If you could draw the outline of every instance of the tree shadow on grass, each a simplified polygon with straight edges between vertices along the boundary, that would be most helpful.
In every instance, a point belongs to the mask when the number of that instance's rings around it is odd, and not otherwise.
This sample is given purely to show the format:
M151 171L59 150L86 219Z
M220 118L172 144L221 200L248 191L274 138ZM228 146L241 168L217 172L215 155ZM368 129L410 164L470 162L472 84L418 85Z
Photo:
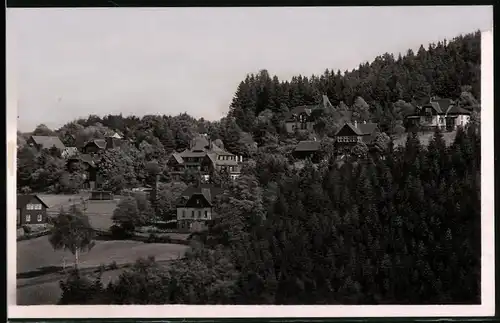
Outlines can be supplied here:
M27 272L19 273L17 275L17 279L25 279L37 277L49 274L55 273L62 272L63 268L62 266L47 266L43 267L40 267L36 270Z

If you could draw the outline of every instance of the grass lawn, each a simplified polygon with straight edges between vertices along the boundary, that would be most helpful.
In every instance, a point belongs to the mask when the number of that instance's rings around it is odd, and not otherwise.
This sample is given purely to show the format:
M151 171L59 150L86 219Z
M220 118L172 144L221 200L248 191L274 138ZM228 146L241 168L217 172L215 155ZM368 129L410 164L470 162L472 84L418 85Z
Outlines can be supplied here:
M135 241L96 241L96 244L90 252L82 253L79 260L81 268L88 267L95 267L104 264L108 265L114 261L119 264L133 263L140 257L154 256L158 261L165 260L175 259L183 255L188 246L175 244L150 243L146 243ZM47 272L56 270L63 265L63 259L66 259L66 265L69 266L74 263L74 256L68 251L54 251L48 240L48 235L31 240L19 241L17 244L17 263L18 283L24 284L35 277L42 275Z
M427 146L432 138L433 138L434 133L432 132L428 132L424 133L419 133L419 136L420 142L423 146ZM452 144L454 140L456 135L456 131L451 131L453 132L443 132L443 138L448 146ZM409 133L405 133L400 136L400 137L395 139L394 142L395 147L400 146L405 146L408 134Z

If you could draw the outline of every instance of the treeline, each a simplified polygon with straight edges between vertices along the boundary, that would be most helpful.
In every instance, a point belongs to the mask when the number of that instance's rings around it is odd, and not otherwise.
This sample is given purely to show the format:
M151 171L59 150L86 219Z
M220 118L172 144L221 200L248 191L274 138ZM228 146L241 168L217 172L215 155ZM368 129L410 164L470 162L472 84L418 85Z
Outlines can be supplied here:
M480 98L480 32L457 37L450 42L444 41L428 45L427 49L422 44L416 54L410 48L405 55L396 57L388 53L375 58L371 63L361 63L357 69L346 71L327 69L322 75L300 76L293 77L290 81L283 81L264 70L257 74L248 75L245 80L240 83L230 107L229 115L234 117L243 131L253 132L260 122L258 116L267 110L278 116L296 106L318 104L325 93L333 105L339 108L356 110L357 100L360 96L369 106L368 118L378 122L385 118L384 114L394 102L417 103L431 96L454 99L460 97L464 87L474 98ZM279 118L274 118L274 126L280 129Z
M263 154L245 166L243 176L227 186L223 195L218 198L217 209L221 219L196 243L186 257L166 267L152 261L141 260L107 287L90 278L73 276L63 286L62 303L165 304L185 303L191 304L480 304L481 205L480 198L480 133L477 126L471 125L465 129L460 128L453 144L447 147L440 132L436 132L428 147L422 147L416 134L409 135L405 147L394 148L391 144L385 158L353 157L342 163L332 160L318 165L308 164L301 170L294 169L278 154ZM73 299L74 292L66 286L90 286L85 298Z

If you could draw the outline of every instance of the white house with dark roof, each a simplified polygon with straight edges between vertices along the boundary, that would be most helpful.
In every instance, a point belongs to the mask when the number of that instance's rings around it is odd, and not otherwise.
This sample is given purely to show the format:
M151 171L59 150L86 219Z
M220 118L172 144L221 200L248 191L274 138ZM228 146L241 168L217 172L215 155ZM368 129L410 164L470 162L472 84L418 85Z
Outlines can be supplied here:
M216 196L223 193L223 189L207 184L201 184L197 186L188 187L181 195L181 197L177 205L177 225L179 229L190 231L199 231L207 228L207 223L215 218L214 209L214 204Z
M455 130L459 126L465 126L470 120L471 111L458 106L455 101L448 99L439 99L431 98L428 103L416 107L413 114L406 116L405 121L406 127L418 126L420 128L424 130L431 130L438 127L444 130L451 131Z

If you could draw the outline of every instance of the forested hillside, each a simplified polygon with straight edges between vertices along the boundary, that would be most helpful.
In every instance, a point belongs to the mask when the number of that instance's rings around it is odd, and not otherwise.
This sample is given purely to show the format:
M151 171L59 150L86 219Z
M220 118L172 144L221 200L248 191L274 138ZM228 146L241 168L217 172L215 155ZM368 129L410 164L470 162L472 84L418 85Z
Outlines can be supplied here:
M300 77L284 82L264 71L247 77L238 87L227 117L219 121L196 120L187 115L134 117L108 116L102 118L95 116L66 125L57 131L59 135L74 134L76 146L90 136L103 136L108 129L121 130L131 142L130 147L109 157L112 161L106 176L120 178L111 182L126 187L143 180L145 164L150 161L161 161L173 151L184 149L196 133L208 133L212 139L221 139L229 151L246 157L241 175L237 180L222 182L224 193L216 199L216 210L220 220L193 241L193 247L185 259L174 261L167 268L151 260L141 260L107 287L89 278L71 276L64 285L61 303L168 304L176 303L205 304L480 304L480 214L480 106L476 98L480 98L480 33L475 33L430 46L397 58L387 54L344 74L327 70L322 76ZM291 107L318 103L323 94L327 94L336 111L352 110L354 120L370 119L380 123L388 132L395 131L410 103L432 96L455 99L460 105L472 107L477 114L465 128L459 128L452 146L445 145L441 131L436 131L427 147L420 145L417 133L408 133L404 147L394 147L392 140L380 155L356 154L339 161L331 158L314 165L308 161L302 169L294 168L290 152L298 141L312 134L286 134L283 130L283 115ZM333 155L330 136L338 121L332 113L324 116L321 138L321 152L325 158ZM31 174L50 174L30 169L21 173L23 181L35 180ZM36 132L51 131L40 126Z
M375 58L371 63L361 63L357 69L343 71L328 69L321 75L315 75L308 77L299 75L288 81L281 81L264 70L257 74L248 75L240 84L231 105L229 115L235 117L237 123L243 131L252 132L259 122L257 117L267 109L278 115L293 107L301 105L311 105L319 102L323 94L327 95L333 105L343 109L361 110L368 104L369 118L379 122L391 109L390 105L401 100L408 103L418 102L431 96L456 99L465 91L470 93L475 98L480 98L480 32L457 37L450 42L444 41L426 46L421 45L416 54L410 48L405 55L396 57L388 53ZM395 117L401 119L401 115Z

